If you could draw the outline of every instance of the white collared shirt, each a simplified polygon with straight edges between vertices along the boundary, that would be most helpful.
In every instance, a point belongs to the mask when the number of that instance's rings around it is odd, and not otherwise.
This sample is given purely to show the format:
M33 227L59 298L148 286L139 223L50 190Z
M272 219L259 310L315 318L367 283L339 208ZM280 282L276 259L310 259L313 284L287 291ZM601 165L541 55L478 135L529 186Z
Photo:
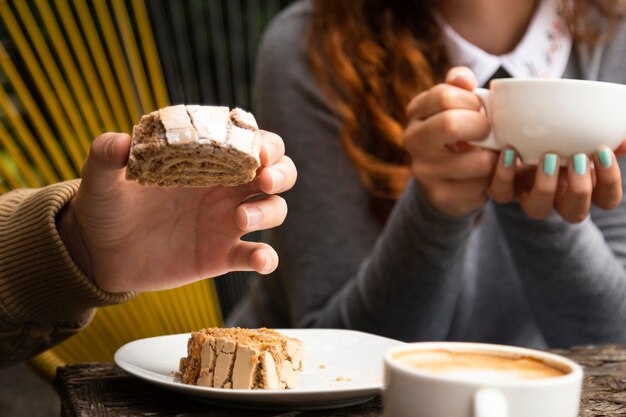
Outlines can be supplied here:
M541 0L539 5L522 39L512 52L499 56L490 54L467 41L439 16L444 35L444 42L447 48L452 66L463 65L469 67L475 73L479 85L484 85L499 68L503 67L513 78L560 78L565 71L571 52L573 41L562 14L559 0Z

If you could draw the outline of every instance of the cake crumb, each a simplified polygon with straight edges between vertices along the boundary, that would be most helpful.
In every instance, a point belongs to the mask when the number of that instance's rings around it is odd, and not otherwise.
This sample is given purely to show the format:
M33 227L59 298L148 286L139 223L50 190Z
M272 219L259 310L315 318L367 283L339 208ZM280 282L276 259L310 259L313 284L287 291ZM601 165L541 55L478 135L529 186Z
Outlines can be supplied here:
M326 369L326 365L324 364L320 364L319 367L319 369Z

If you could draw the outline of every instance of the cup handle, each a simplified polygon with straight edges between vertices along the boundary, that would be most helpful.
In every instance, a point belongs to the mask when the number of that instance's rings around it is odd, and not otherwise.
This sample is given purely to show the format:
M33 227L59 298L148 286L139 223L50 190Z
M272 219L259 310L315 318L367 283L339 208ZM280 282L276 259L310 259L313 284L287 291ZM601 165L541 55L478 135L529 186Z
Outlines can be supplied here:
M508 417L508 407L506 399L501 391L491 388L483 388L474 393L473 417Z
M482 103L490 123L492 126L490 112L491 114L490 103L489 97L491 93L489 89L481 88L475 88L473 91L476 96L480 99ZM497 143L493 130L492 127L486 139L477 143L481 147L494 150L502 150L502 146Z

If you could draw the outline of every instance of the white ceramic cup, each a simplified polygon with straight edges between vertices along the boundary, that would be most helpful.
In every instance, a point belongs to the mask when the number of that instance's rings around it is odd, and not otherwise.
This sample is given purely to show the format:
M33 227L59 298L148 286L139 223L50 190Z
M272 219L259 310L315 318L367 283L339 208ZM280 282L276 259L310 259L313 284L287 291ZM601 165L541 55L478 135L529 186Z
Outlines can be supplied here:
M583 376L582 368L574 362L561 356L531 349L509 346L473 343L449 342L423 342L406 344L389 350L384 357L385 385L383 392L383 408L385 417L577 417ZM507 374L497 374L491 370L444 372L426 370L409 364L411 355L416 353L423 355L435 351L469 353L499 358L523 358L560 371L561 375L531 379L520 379Z
M544 153L551 152L558 154L562 166L567 165L569 156L582 153L590 155L605 146L614 151L626 136L626 85L603 82L565 79L520 79L508 78L492 80L488 89L478 88L473 91L482 101L491 125L491 133L485 141L477 142L481 147L497 150L512 147L517 151L524 163L532 165L537 164Z

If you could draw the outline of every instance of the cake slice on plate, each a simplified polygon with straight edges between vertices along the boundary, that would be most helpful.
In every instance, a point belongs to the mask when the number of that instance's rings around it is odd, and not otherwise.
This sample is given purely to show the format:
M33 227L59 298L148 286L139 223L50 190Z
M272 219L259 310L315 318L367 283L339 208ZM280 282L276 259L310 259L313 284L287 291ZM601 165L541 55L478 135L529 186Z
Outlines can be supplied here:
M178 375L183 383L216 388L249 389L281 389L296 388L302 368L303 345L302 341L284 335L277 331L269 329L217 328L208 328L192 333L188 343L188 357L181 358Z

